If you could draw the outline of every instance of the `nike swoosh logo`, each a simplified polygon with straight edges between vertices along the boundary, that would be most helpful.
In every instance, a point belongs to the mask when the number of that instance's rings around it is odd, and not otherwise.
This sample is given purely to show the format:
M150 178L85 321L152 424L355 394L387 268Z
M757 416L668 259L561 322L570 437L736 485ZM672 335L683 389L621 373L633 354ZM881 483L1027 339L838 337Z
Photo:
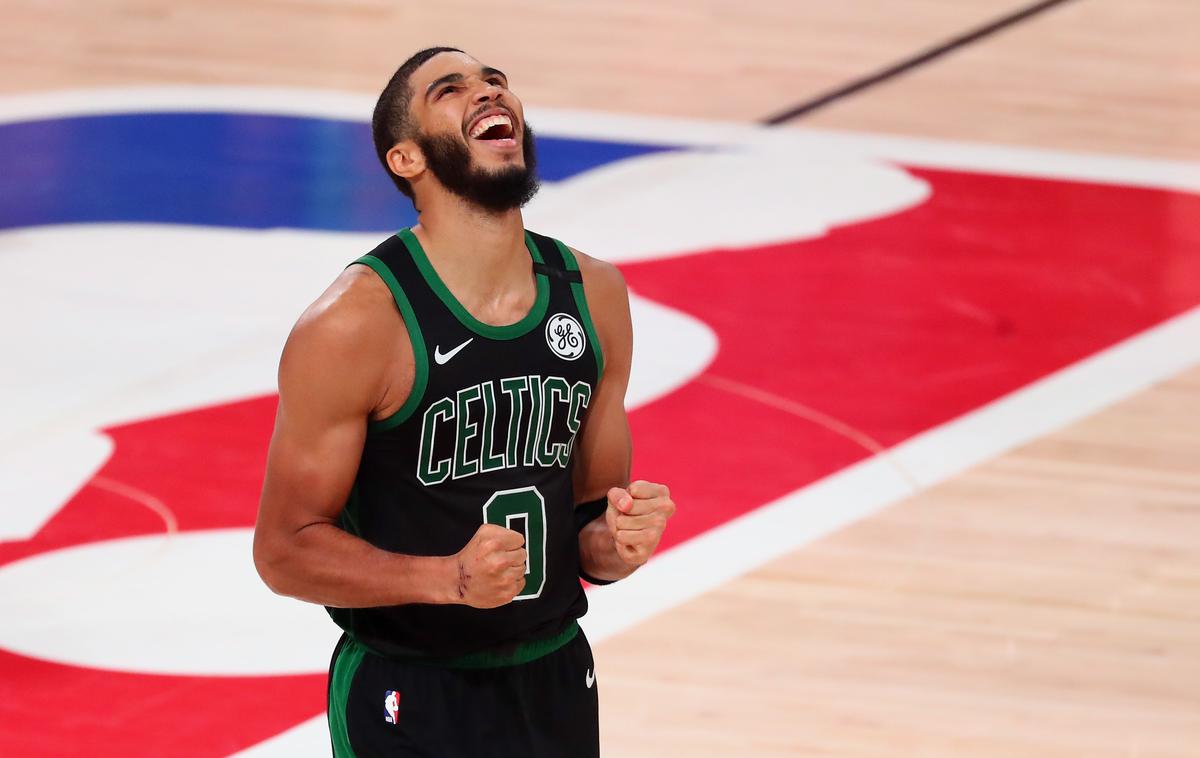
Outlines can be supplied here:
M589 689L592 687L595 681L595 674L590 668L587 672L585 677L586 685Z
M441 352L440 346L436 346L434 355L435 361L438 365L444 365L471 342L474 340L470 338L446 353Z

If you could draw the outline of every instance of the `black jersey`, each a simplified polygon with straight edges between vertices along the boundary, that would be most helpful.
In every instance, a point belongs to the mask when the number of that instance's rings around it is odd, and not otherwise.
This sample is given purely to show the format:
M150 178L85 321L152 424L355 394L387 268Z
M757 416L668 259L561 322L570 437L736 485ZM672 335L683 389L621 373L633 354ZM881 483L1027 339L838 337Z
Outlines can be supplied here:
M587 602L579 580L579 555L571 472L573 444L604 366L574 255L563 243L527 231L525 236L537 287L536 301L524 319L502 327L475 320L441 281L414 234L405 228L353 263L371 267L390 288L412 341L416 375L409 399L390 418L370 422L358 473L339 522L342 528L385 550L414 555L451 555L461 550L485 521L523 532L528 556L525 588L508 604L489 610L459 605L407 604L398 606L328 610L336 623L363 645L388 656L430 658L458 656L558 634L586 612Z

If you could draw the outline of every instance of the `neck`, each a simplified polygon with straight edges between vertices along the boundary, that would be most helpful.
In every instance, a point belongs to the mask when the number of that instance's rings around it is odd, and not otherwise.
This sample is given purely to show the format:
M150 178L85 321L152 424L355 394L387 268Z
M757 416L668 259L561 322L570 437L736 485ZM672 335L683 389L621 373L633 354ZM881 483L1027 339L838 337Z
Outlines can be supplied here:
M445 280L455 282L484 300L528 287L531 279L528 252L525 247L523 221L520 208L498 213L489 213L448 193L440 193L438 198L422 198L418 224L412 229Z

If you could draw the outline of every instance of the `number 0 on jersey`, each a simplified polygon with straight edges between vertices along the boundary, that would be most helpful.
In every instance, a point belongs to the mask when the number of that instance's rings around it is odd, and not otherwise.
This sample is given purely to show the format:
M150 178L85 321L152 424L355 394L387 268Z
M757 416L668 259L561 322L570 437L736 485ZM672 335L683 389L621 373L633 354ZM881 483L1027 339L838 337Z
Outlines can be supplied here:
M514 601L539 597L545 584L545 554L546 532L545 499L535 486L496 491L483 506L483 521L523 533L527 552L526 581L522 591L514 597Z

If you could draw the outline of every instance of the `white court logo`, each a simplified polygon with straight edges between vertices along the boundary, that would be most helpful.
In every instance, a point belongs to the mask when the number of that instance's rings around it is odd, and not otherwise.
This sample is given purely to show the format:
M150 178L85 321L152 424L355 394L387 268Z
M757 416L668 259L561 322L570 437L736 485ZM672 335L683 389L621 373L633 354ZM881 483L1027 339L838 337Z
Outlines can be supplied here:
M548 320L546 330L546 339L549 346L554 353L565 360L575 360L583 354L587 342L582 328L577 320L569 314L559 313L554 315Z

